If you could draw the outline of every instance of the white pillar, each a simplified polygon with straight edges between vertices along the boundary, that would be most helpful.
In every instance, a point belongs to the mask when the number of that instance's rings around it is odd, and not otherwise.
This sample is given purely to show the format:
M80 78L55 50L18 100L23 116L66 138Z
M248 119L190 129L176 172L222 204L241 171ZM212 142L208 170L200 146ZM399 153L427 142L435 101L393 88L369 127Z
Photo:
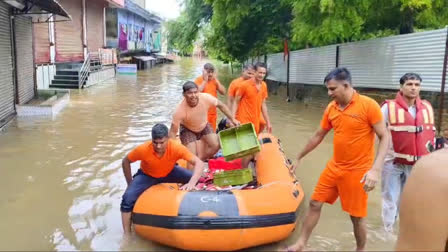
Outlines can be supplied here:
M106 47L107 45L106 27L106 7L104 7L103 10L103 47Z
M86 13L86 0L82 0L82 18L83 36L83 42L84 54L84 58L87 58L87 30Z
M56 44L55 37L55 22L54 24L55 19L53 15L50 14L51 16L48 23L49 27L49 33L50 51L50 61L51 63L55 63L55 42Z

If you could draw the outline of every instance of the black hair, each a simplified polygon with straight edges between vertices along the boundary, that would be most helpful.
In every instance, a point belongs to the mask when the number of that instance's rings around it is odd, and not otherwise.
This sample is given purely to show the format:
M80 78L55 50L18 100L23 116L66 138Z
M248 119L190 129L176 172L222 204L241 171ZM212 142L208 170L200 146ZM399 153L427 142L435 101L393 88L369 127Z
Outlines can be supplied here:
M403 75L400 79L400 85L402 85L408 80L420 80L418 81L422 82L422 79L419 74L415 73L407 73Z
M332 70L332 71L328 73L324 79L324 84L327 84L328 81L333 80L342 81L346 81L352 85L352 79L351 74L348 69L347 69L344 67L336 68Z
M168 127L166 125L158 123L152 127L151 135L153 140L156 139L161 139L168 136Z
M254 68L254 66L253 65L249 63L250 64L247 64L243 66L243 70L255 69Z
M261 67L267 69L267 67L265 63L261 62L257 62L254 66L254 70L259 70L257 69Z
M183 93L184 93L190 90L196 88L197 90L198 86L196 85L197 84L191 81L188 81L184 83L182 87L183 89Z
M216 132L217 133L228 128L227 125L227 118L223 117L225 118L223 118L219 121L218 126Z
M207 63L204 65L204 69L207 70L209 70L214 71L215 69L215 68L211 63Z

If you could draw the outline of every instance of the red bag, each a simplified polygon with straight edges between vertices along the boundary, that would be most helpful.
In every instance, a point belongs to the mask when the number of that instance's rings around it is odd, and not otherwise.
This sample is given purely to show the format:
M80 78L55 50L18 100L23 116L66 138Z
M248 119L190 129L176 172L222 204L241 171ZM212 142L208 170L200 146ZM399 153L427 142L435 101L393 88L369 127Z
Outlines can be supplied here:
M231 170L242 169L242 164L241 159L237 159L232 161L227 162L223 157L219 157L221 158L211 159L208 162L209 169L210 171L221 170Z

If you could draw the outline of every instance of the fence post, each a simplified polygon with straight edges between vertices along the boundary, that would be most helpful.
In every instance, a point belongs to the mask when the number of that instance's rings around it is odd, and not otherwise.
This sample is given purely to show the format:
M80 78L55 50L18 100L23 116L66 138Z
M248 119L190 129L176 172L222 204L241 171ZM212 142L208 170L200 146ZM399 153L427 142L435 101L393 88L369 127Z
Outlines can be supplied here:
M289 60L290 52L288 48L288 53L286 61L286 101L289 102L291 101L291 96L289 92Z
M290 94L290 84L289 86L290 78L290 51L288 47L287 62L287 74L286 78L287 82L286 85L287 83L287 102L290 102L291 101Z
M340 47L338 46L340 45L336 46L336 68L339 67L339 55L340 51L339 53Z
M445 51L443 67L442 75L441 92L439 108L438 123L437 127L438 129L438 133L440 134L442 122L442 118L444 109L445 91L446 75L447 70L448 50L448 28L446 28L447 30L446 40L445 47Z

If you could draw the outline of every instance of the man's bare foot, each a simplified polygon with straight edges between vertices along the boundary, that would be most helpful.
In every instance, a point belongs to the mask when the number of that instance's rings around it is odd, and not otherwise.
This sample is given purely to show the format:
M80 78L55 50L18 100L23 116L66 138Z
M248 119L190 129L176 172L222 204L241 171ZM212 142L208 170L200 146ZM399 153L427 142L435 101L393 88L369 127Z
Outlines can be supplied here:
M132 244L133 240L133 236L130 232L129 234L124 234L122 238L120 246L121 250L125 250L124 251L128 250L129 246Z
M294 245L287 247L285 247L279 251L290 252L299 252L304 250L305 246L301 244L294 244Z

